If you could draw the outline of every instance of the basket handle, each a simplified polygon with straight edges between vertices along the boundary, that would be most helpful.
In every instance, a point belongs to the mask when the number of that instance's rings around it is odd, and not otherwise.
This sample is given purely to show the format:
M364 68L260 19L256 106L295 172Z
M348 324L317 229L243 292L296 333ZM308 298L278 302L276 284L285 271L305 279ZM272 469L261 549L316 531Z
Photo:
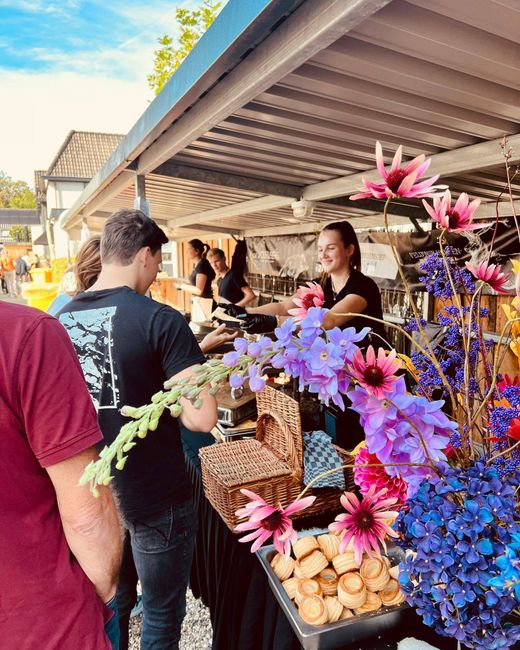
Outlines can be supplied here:
M298 458L295 444L291 430L275 411L271 412L264 412L259 414L256 423L256 439L264 446L265 429L261 425L262 421L268 418L273 418L284 434L287 444L287 458L280 458L277 452L271 447L268 448L281 460L287 461L292 469L292 476L300 483L303 477L301 465Z

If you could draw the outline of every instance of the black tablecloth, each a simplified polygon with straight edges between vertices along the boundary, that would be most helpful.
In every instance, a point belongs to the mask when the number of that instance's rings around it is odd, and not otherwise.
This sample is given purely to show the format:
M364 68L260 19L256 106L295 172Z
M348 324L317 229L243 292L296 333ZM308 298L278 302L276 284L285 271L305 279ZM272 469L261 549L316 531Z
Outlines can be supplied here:
M238 543L236 536L226 526L204 496L202 485L198 452L201 447L212 443L213 439L209 434L200 434L183 431L183 441L188 471L193 484L195 499L198 509L199 528L191 576L191 588L195 596L201 599L209 607L213 631L213 650L299 650L301 646L269 587L267 577L255 555L250 552L250 545ZM413 611L409 610L406 617L406 627L390 631L384 638L375 638L344 646L344 650L395 650L398 641L406 637L413 637L427 641L440 650L455 650L457 642L439 637L423 625Z

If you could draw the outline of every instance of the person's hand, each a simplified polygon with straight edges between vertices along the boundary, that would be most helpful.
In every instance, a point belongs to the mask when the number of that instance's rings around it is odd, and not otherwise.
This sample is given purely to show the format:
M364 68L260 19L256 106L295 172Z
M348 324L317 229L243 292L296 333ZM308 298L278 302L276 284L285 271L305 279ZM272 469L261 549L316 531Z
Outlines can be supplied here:
M226 328L225 324L221 324L215 329L204 337L200 343L201 352L205 353L233 340L238 334L238 332L226 332L225 329Z
M276 316L260 314L248 314L245 318L241 318L241 323L240 327L245 331L252 334L259 333L272 332L277 326L277 321Z
M248 316L247 310L243 307L238 306L231 303L219 303L218 306L220 309L230 316L234 318L244 318Z

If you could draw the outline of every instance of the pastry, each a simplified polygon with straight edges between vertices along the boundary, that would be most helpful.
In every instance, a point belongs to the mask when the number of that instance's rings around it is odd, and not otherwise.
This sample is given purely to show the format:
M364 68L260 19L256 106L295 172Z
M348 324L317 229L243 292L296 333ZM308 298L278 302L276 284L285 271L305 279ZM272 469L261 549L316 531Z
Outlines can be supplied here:
M327 567L320 572L316 577L322 589L323 594L329 596L335 596L337 593L338 576L332 567Z
M315 537L311 535L307 535L298 539L292 546L294 555L298 560L304 558L315 550L320 548L318 543Z
M328 534L317 536L317 540L322 552L325 556L330 563L335 556L339 554L339 539L336 535Z
M343 611L340 617L340 620L344 620L350 618L351 618L354 616L353 612L349 609L345 607L344 606Z
M299 580L295 577L290 577L290 578L282 582L282 586L283 586L288 596L291 600L295 599L297 588Z
M381 558L366 558L362 563L359 572L365 583L367 590L371 592L377 592L383 590L390 578L386 564Z
M358 615L363 614L370 612L376 611L382 606L382 602L380 596L376 593L368 591L367 593L367 597L364 604L360 607L355 609L354 613Z
M304 597L308 595L321 595L322 593L321 587L317 581L309 578L303 578L305 579L299 580L296 589L295 600L298 605Z
M310 595L304 597L299 605L298 611L302 619L307 623L313 625L324 625L327 621L327 609L324 601L320 596L314 595Z
M389 574L392 579L398 580L399 572L399 565L396 565L396 566L389 568Z
M346 607L350 609L355 609L359 608L365 603L367 596L366 588L363 580L358 572L348 572L341 576L338 582L338 597L341 603Z
M299 560L296 560L294 566L294 577L299 578L297 579L302 579L306 577L303 573L302 569L301 569Z
M324 599L327 611L328 622L331 623L338 621L340 619L343 612L343 606L337 598L332 596L325 596Z
M382 601L383 605L388 606L397 605L402 603L406 599L398 584L396 580L391 579L384 588L379 594Z
M336 556L332 559L332 563L334 568L336 572L340 575L350 571L358 571L359 567L355 560L354 553L346 552L347 553L340 554Z
M292 576L294 569L295 560L290 556L277 553L271 561L271 566L275 574L279 579L280 581L284 581Z
M299 560L300 565L300 569L306 578L312 578L318 574L329 565L328 564L327 560L321 551L315 550L310 554Z

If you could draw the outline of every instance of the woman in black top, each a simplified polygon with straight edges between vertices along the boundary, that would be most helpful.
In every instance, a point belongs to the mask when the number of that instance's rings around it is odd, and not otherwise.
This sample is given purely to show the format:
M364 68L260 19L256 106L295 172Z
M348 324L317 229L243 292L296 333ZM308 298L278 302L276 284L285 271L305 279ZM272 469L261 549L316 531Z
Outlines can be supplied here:
M180 287L193 295L192 306L192 319L198 322L203 321L208 319L215 306L213 299L212 282L215 277L215 273L206 257L207 252L210 247L198 239L192 239L187 243L186 251L188 258L194 262L194 267L189 277L190 284L184 283Z

